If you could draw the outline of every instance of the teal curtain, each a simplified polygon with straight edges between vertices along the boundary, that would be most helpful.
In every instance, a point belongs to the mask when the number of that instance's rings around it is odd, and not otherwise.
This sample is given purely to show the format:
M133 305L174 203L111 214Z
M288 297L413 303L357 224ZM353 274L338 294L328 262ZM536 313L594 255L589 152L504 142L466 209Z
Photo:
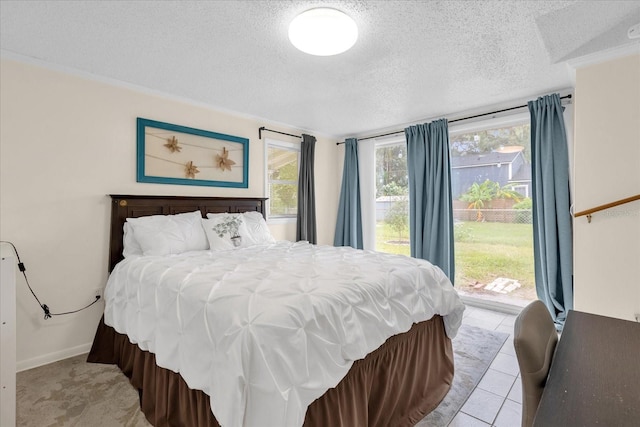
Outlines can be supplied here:
M407 163L408 167L410 222L410 240L411 256L424 259L441 268L453 283L455 276L453 220L448 124L446 118L433 122L409 127L405 129L407 145Z
M334 239L334 246L351 246L357 249L363 249L361 205L358 164L358 146L357 139L351 137L345 141L345 150L342 183L336 227Z
M531 119L532 184L535 279L538 298L545 303L551 314L558 330L562 330L568 311L573 308L572 221L570 209L569 159L563 112L559 94L552 94L528 102Z
M316 138L306 134L302 134L298 187L298 205L297 216L296 241L305 240L313 244L317 243L316 217L315 194L314 163L314 157Z

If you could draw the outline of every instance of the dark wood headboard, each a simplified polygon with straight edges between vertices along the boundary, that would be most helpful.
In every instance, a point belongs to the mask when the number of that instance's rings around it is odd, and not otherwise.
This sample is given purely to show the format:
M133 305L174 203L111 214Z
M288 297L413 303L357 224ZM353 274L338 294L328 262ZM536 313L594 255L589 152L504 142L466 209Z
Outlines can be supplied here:
M110 234L109 260L108 271L111 272L116 264L123 259L123 228L126 218L130 218L153 215L165 215L189 212L200 210L204 218L209 213L240 213L250 211L258 211L265 217L265 204L266 198L235 198L213 197L165 196L132 195L110 195L112 199Z

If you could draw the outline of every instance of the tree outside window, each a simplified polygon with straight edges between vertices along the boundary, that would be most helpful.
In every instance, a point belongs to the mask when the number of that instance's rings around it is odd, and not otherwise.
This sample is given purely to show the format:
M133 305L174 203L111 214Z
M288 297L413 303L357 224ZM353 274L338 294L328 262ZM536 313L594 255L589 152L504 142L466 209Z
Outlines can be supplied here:
M297 203L299 163L299 149L294 146L270 144L268 142L267 151L267 161L269 204L269 217L295 217L297 214Z

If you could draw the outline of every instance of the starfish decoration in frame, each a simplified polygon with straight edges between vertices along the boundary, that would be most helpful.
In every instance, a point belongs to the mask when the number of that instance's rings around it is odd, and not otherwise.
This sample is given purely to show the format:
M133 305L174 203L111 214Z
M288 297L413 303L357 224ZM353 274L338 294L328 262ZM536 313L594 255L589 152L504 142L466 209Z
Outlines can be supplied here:
M163 145L168 148L171 152L172 153L176 152L180 152L182 148L178 146L179 141L177 140L175 136L171 136L173 137L167 139L167 143Z
M185 166L185 173L187 178L195 178L195 174L199 173L200 171L196 168L198 167L193 164L193 161L189 161Z
M230 152L224 146L223 149L222 154L216 154L215 161L216 166L222 170L222 171L227 170L232 171L231 166L235 164L235 161L228 159L229 153Z

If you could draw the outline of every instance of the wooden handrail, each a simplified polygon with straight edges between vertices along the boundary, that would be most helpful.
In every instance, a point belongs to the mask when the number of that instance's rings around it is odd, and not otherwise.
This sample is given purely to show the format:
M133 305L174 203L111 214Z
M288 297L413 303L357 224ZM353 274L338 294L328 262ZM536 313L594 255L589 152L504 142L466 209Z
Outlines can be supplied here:
M602 205L576 213L575 212L574 217L578 217L586 215L589 223L591 222L591 214L599 211L615 207L624 204L638 200L640 200L640 194L626 198L617 201Z

